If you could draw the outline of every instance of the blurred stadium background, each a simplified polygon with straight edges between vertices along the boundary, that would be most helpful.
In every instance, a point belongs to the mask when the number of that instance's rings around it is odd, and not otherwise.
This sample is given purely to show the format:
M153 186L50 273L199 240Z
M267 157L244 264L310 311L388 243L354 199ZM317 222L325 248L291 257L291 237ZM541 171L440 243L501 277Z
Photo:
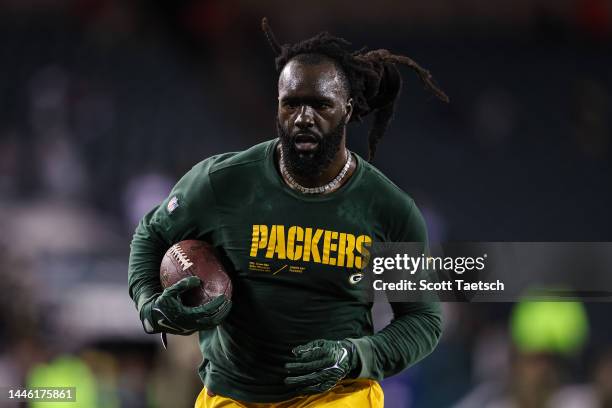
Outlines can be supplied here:
M405 84L395 121L380 146L375 164L416 199L426 216L432 240L533 241L612 241L611 139L612 135L612 4L607 0L431 0L427 2L306 2L90 0L4 0L0 2L0 302L0 386L78 384L80 400L69 407L190 407L200 386L195 369L200 360L195 338L170 338L170 351L162 352L157 336L145 336L125 286L129 240L139 218L166 195L175 180L196 162L214 153L237 150L275 136L276 80L272 54L258 28L261 17L267 15L281 42L296 41L324 29L347 38L358 48L364 45L405 53L430 70L452 101L446 106L429 97L411 71L405 70ZM438 349L423 362L384 383L387 407L612 407L612 330L609 304L444 304L446 329ZM349 127L349 146L364 155L366 127ZM388 310L376 309L377 326L389 319Z

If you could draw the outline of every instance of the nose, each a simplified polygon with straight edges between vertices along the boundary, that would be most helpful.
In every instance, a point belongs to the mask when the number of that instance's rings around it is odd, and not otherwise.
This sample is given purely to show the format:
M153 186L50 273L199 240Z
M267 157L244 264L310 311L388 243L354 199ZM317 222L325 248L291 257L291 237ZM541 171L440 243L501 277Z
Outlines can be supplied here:
M313 112L311 107L306 105L302 105L299 109L295 121L295 126L301 129L305 129L310 128L314 126L314 119Z

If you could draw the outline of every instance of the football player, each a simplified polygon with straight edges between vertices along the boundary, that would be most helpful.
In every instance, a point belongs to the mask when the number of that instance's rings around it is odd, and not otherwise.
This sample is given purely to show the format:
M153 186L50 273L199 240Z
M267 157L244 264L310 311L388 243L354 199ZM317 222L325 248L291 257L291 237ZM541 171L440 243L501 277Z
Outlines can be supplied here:
M261 25L275 54L278 71L278 137L237 153L220 154L203 160L182 177L165 201L142 219L133 237L129 269L129 289L147 333L189 334L198 331L203 360L198 370L204 385L195 407L238 406L362 406L383 407L383 393L378 381L397 373L427 356L435 347L441 334L441 314L436 303L391 303L395 319L381 331L374 334L371 313L372 302L366 295L361 278L372 242L427 242L424 220L413 200L370 163L391 119L402 83L398 65L406 65L416 72L426 87L442 100L449 101L445 94L435 86L429 73L411 59L383 50L352 52L347 41L324 32L299 43L279 45L265 19ZM179 293L200 284L198 277L187 278L162 291L158 267L167 248L184 239L206 240L218 248L230 265L234 289L233 302L221 296L210 303L193 308L182 306ZM369 135L369 157L366 161L346 147L346 124L361 120L371 114L374 120Z

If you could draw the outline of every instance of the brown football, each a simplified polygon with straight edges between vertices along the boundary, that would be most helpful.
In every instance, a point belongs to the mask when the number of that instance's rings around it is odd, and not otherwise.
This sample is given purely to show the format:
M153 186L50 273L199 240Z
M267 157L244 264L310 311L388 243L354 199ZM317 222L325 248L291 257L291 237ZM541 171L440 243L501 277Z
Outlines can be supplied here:
M197 276L201 281L200 286L184 292L181 297L183 303L187 306L197 306L207 303L218 296L224 295L230 300L232 295L232 283L214 247L207 242L196 240L185 240L172 245L164 255L160 268L160 282L165 289L186 277Z

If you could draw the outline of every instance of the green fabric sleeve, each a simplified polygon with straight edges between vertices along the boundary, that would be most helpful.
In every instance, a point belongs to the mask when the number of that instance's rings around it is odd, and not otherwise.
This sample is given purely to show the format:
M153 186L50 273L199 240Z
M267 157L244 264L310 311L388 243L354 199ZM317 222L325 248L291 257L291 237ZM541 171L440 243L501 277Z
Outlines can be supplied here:
M435 349L442 332L442 324L441 311L439 303L414 302L406 303L392 302L391 305L394 315L392 322L379 332L373 335L349 340L354 344L359 356L361 368L357 378L371 378L379 381L386 377L396 374L423 359ZM407 203L410 212L408 217L404 218L405 222L396 221L389 228L391 234L388 239L392 242L424 242L427 249L427 235L425 222L420 212L411 199Z
M159 277L159 270L162 258L169 247L175 243L187 239L205 239L215 228L215 198L208 174L209 167L214 157L202 162L195 166L179 180L167 198L157 207L144 216L137 227L133 236L129 260L128 277L129 293L141 315L142 320L146 307L162 290Z
M389 325L379 332L373 335L349 340L354 344L360 359L361 369L357 377L374 379L379 381L389 376L393 375L418 362L432 352L437 344L441 334L442 321L439 304L433 303L391 303L395 318Z

